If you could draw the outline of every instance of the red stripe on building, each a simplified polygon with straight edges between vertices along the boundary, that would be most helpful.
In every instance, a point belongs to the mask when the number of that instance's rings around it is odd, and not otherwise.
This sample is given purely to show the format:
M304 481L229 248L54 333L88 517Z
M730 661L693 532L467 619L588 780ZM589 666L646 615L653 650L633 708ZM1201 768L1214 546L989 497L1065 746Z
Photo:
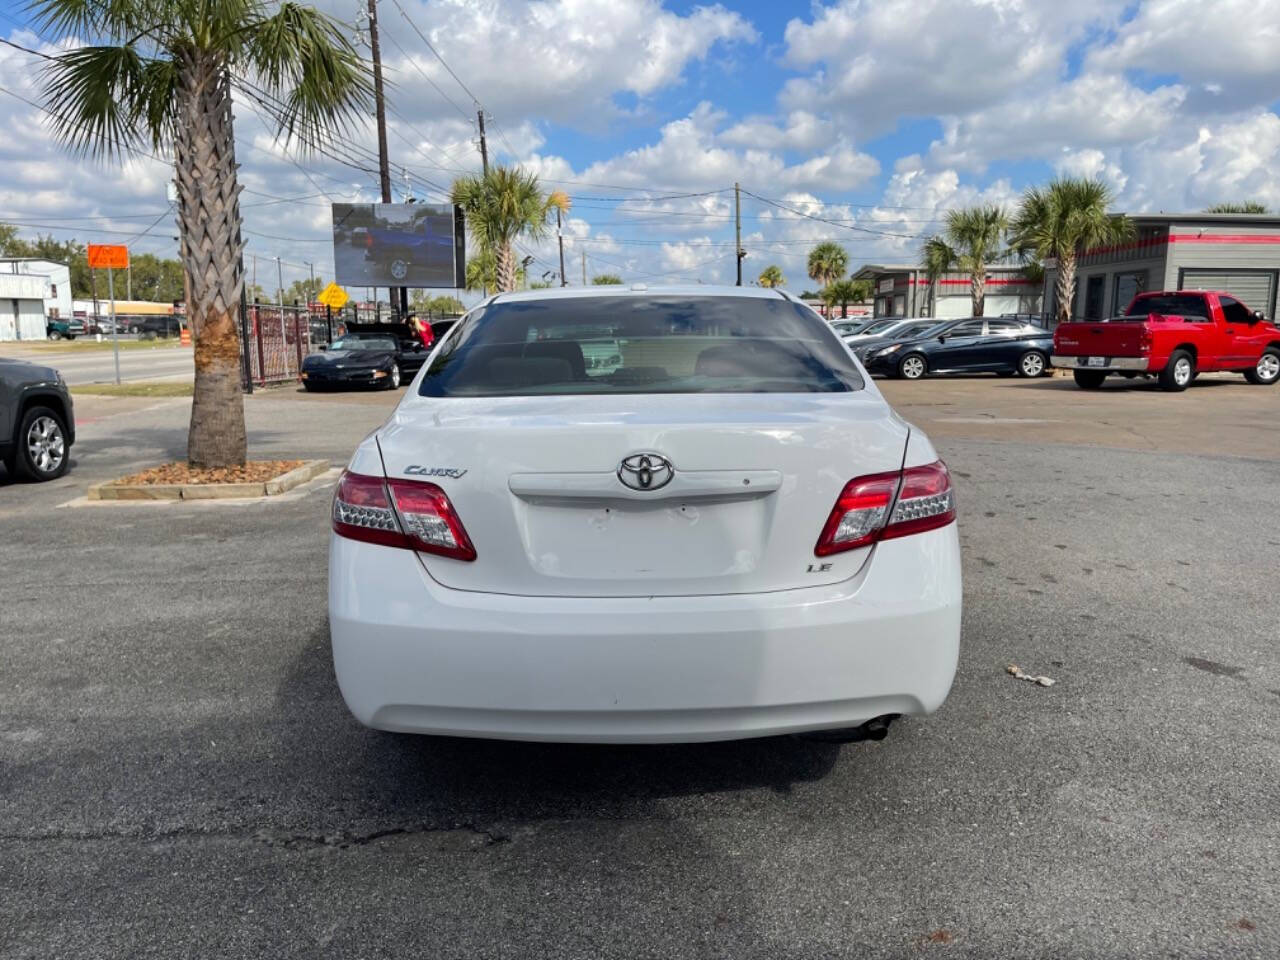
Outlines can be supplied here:
M1280 235L1241 234L1170 234L1167 242L1174 243L1236 244L1280 244Z
M1012 279L1002 278L988 278L985 286L1020 285L1026 285L1039 286L1039 284L1023 278ZM960 286L969 287L971 282L967 279L940 279L937 283L941 286ZM907 282L911 285L917 285L928 286L930 281L923 279L912 279Z
M1280 244L1280 235L1246 234L1171 234L1166 236L1117 246L1093 248L1084 253L1083 257L1095 257L1152 247L1158 247L1173 243L1232 244Z

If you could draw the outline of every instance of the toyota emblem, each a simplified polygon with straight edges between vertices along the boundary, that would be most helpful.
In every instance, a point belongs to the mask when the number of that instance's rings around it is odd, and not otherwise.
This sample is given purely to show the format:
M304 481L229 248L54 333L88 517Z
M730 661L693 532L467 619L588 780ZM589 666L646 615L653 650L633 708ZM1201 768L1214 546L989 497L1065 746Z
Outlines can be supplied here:
M617 474L623 484L633 489L643 491L656 490L668 484L674 476L674 468L670 461L657 453L638 453L627 457L621 461Z

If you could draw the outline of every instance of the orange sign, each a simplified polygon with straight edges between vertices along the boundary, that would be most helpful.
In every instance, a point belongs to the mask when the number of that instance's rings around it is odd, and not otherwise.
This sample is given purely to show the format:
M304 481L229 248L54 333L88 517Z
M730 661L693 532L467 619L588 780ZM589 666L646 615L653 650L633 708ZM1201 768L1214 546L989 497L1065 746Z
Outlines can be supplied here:
M127 269L129 264L127 247L123 245L91 244L87 245L88 266L95 269Z

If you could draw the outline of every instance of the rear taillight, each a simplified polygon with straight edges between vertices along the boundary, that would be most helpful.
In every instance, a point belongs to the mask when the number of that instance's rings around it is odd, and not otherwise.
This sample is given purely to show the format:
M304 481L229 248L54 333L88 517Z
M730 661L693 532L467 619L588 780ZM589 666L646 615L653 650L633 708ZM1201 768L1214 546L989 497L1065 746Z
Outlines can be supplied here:
M371 249L374 245L371 233L366 233L364 239L364 245L367 249Z
M1139 330L1139 340L1138 344L1140 352L1146 353L1151 351L1152 345L1152 340L1151 331L1144 326Z
M878 541L910 535L945 526L955 520L954 498L948 469L941 460L928 465L909 468L902 471L865 476L850 481L841 493L823 529L814 551L817 556L824 556L869 545Z
M468 561L476 559L475 549L444 491L434 484L408 480L388 480L344 471L340 479L333 503L332 527L339 536L382 545L431 553Z

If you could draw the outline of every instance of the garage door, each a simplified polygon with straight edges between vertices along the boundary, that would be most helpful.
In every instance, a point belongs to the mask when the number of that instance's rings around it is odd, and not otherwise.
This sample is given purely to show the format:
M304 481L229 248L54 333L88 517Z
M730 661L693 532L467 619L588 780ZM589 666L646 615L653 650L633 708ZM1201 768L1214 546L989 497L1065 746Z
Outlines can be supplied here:
M942 295L938 297L935 309L935 316L939 319L948 319L968 317L972 315L972 301L968 290L962 295Z
M1253 310L1260 310L1269 316L1274 316L1275 271L1236 271L1183 269L1180 279L1180 289L1216 290L1228 292Z

